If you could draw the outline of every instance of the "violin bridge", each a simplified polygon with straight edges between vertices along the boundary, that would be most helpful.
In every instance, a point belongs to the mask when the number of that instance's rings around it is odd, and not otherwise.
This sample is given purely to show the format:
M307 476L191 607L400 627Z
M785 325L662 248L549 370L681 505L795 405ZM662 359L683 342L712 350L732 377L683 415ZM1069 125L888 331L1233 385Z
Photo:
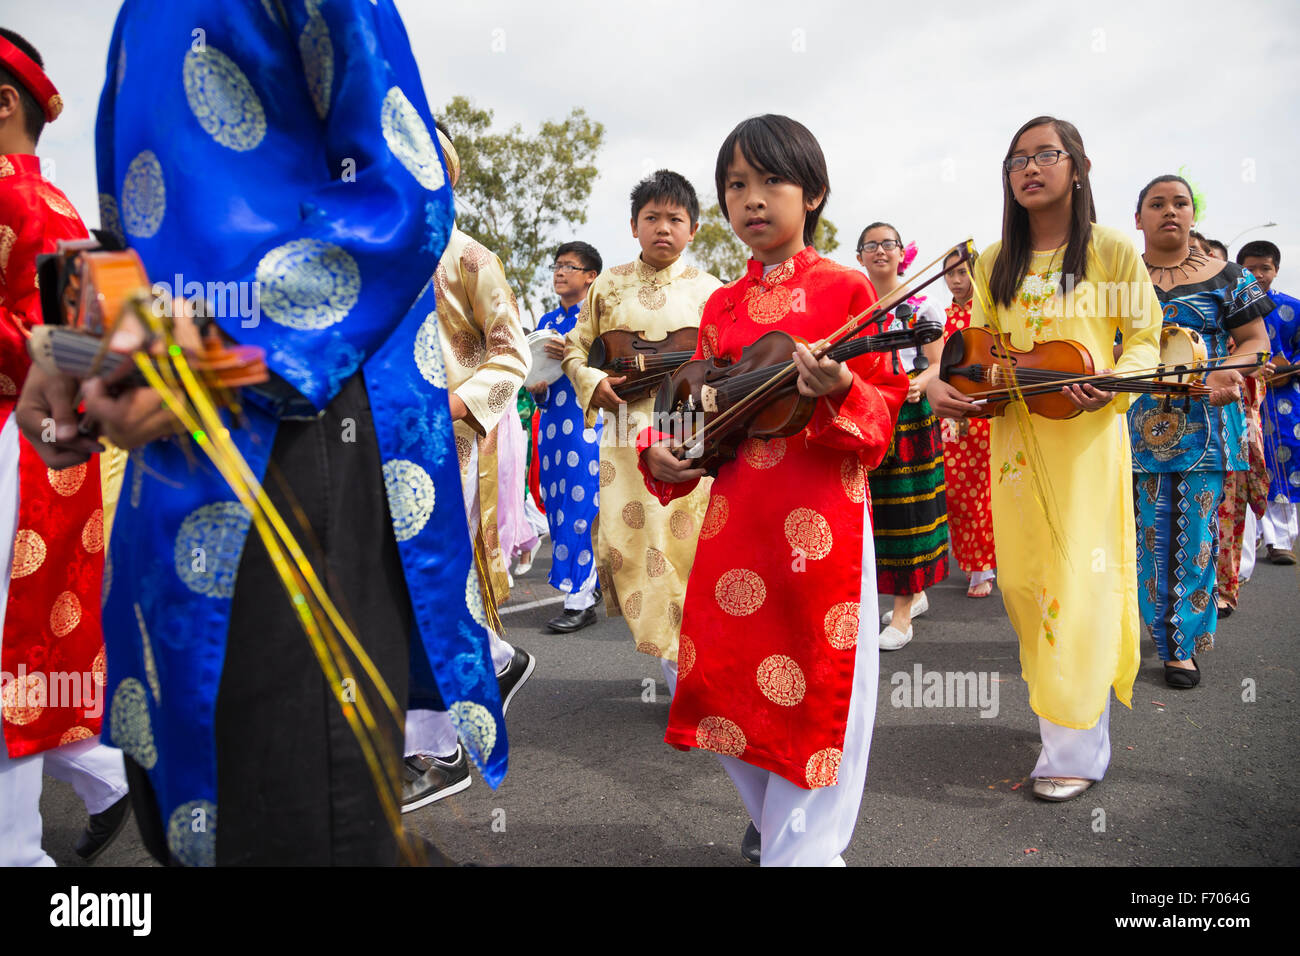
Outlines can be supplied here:
M701 406L705 412L712 413L718 411L716 388L708 385L702 385L700 394Z
M635 358L637 370L641 372L646 372L645 358L644 355L638 354Z

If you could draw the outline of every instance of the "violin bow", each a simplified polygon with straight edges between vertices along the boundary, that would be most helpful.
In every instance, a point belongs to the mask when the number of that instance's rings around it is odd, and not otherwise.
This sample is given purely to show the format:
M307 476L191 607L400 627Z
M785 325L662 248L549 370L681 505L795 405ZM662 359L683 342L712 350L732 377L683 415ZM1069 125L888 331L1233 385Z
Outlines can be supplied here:
M973 239L968 238L925 265L897 288L865 310L850 318L834 332L809 346L814 358L820 359L835 345L856 335L904 302L913 295L959 266L974 259L975 253ZM798 373L786 365L734 405L726 409L686 439L670 448L673 455L689 457L688 444L693 448L699 447L711 429L715 431L746 411L769 392L783 384L793 375ZM912 288L926 271L942 263L956 251L959 260Z

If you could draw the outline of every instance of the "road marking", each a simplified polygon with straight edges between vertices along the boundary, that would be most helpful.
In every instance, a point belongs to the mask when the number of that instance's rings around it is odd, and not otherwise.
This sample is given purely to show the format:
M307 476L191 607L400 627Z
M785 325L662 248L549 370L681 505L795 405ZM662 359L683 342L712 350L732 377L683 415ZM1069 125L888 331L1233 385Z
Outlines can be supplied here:
M514 613L563 602L567 596L562 594L558 596L532 601L517 605L508 605L498 609L498 615L504 615Z

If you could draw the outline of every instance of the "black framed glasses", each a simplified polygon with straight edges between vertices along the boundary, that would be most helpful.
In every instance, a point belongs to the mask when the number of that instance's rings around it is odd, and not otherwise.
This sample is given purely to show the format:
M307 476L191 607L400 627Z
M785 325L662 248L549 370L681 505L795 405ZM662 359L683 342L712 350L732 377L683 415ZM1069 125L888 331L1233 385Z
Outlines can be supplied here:
M902 248L902 243L892 239L880 241L867 241L860 246L858 251L874 252L878 249L882 249L887 252Z
M550 266L553 273L566 272L579 272L594 271L579 265L575 265L567 263L554 263Z
M1031 158L1039 168L1057 164L1062 157L1069 156L1065 150L1057 149L1040 151L1032 156L1014 156L1007 159L1003 162L1004 170L1008 173L1025 170Z

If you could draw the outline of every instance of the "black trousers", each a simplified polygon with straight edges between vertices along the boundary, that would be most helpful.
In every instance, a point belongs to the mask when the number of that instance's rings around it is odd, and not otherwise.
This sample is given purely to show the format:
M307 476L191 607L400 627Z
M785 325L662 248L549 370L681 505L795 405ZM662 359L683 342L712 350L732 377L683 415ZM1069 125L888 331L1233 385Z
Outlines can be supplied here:
M398 862L396 842L385 819L361 748L343 717L334 688L328 685L259 536L250 531L235 584L224 666L216 704L217 798L216 862L220 865L391 865ZM339 609L389 685L401 708L407 701L409 646L413 617L387 503L380 455L362 375L348 381L319 420L281 422L263 487L290 526ZM163 820L144 772L128 758L128 777L144 843L158 860L169 862ZM393 751L400 757L404 739L362 671L352 663L343 671L354 678L357 695L364 694ZM311 526L311 534L300 531L277 471Z

